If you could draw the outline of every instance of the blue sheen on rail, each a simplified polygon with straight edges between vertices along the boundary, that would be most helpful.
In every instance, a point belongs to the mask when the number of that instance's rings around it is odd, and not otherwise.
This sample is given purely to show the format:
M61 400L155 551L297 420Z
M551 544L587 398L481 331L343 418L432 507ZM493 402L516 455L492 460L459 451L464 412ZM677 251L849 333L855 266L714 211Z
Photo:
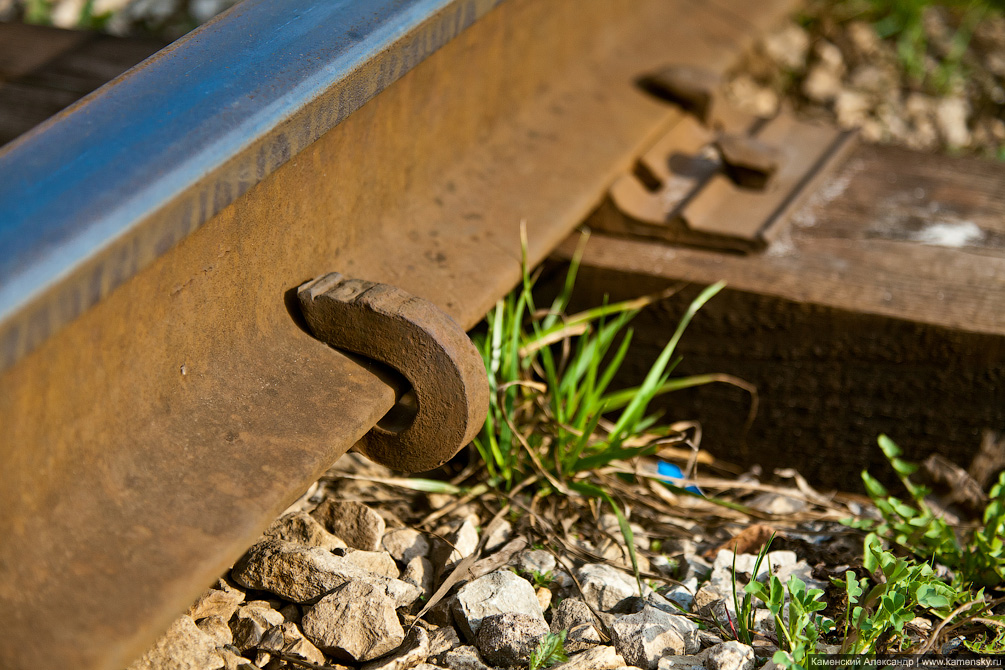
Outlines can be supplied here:
M441 27L425 47L432 52L500 0L248 0L153 57L0 151L0 326L11 321L24 306L114 246L152 214L177 200L186 190L204 183L234 156L277 133L276 129L325 93L341 85L355 87L343 116L330 119L333 125L412 67L427 54L403 53L400 65L375 80L346 84L348 76L400 44L406 36L445 9L460 6L462 20ZM261 163L245 185L221 184L220 208L291 157L281 149L264 169ZM139 270L136 252L126 245L113 261L112 277L124 279ZM209 205L193 215L193 225L178 228L188 232L215 212ZM69 317L65 305L48 321L56 329ZM101 296L85 294L77 313ZM277 139L289 146L289 136L279 135ZM315 126L300 132L324 132Z

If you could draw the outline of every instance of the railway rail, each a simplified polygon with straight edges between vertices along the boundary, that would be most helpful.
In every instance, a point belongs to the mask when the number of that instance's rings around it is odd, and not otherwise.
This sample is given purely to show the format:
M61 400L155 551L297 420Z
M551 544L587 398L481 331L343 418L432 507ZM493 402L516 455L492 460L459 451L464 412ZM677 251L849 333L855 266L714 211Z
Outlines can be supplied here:
M192 599L250 544L273 516L392 409L403 389L384 372L330 348L309 334L296 309L296 287L331 271L397 286L436 305L463 327L470 327L519 279L519 222L528 221L530 262L538 262L597 205L610 181L682 113L638 88L637 77L673 61L721 72L793 3L659 1L385 0L363 3L310 0L247 0L4 147L0 155L0 463L0 599L3 603L0 667L121 668L143 651Z
M520 225L526 222L528 262L569 255L568 234L584 220L610 238L588 249L582 274L589 297L668 282L731 279L716 329L776 332L771 357L832 370L838 358L885 350L868 365L890 366L906 345L915 368L907 384L921 406L946 365L972 389L950 451L983 426L1005 425L1002 221L1005 170L972 163L918 165L896 191L877 177L912 158L857 149L852 136L782 116L767 122L717 104L710 88L758 36L795 8L795 0L697 2L688 0L384 0L362 3L310 0L246 0L0 149L0 600L0 667L122 668L140 654L311 482L353 445L379 462L410 472L433 468L477 431L484 399L480 363L464 335L520 278ZM876 230L858 230L849 220L889 215L868 207L954 182L955 212L987 233L974 249L918 247L918 220L884 219L887 245L874 254ZM777 373L742 342L716 345L768 390L768 422L815 394L826 374ZM6 85L28 85L46 64L64 62L83 38L62 35L48 56L14 62ZM643 316L643 341L657 341L666 327L658 308ZM835 336L833 361L820 354L820 314ZM862 388L842 371L829 388L838 399ZM825 223L786 228L798 209ZM776 443L781 433L754 424L759 444ZM851 196L819 204L813 193L841 193L852 182ZM928 306L946 290L958 298L939 311Z

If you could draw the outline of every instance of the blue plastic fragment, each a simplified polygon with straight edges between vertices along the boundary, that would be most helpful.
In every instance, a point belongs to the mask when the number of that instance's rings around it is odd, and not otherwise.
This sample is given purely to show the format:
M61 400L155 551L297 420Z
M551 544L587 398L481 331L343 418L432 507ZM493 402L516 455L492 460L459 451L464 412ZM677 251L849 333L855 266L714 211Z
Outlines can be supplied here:
M661 460L658 463L657 473L668 481L676 486L684 479L683 471L677 465ZM687 486L684 490L699 495L704 495L702 491L696 486Z

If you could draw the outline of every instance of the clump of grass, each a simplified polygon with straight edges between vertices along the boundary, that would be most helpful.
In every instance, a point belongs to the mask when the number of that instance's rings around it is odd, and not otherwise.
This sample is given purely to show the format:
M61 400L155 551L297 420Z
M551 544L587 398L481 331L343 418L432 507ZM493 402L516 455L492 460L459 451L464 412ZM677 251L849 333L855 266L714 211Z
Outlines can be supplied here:
M737 614L736 629L734 633L738 641L748 645L752 643L754 624L754 617L753 596L766 601L761 593L757 591L757 586L764 586L755 581L774 537L773 533L768 541L763 545L755 560L751 574L752 578L751 582L743 589L744 593L741 599L739 595L736 580L736 556L734 552L731 570L734 607Z
M725 286L721 282L705 288L684 313L674 333L639 386L612 392L611 385L632 343L631 319L645 306L664 297L667 293L603 305L572 315L566 315L586 239L585 233L566 276L563 289L547 310L538 310L533 293L535 281L527 269L525 236L521 287L499 302L487 318L487 331L474 339L485 360L491 395L488 417L474 444L489 475L489 484L507 491L534 475L546 480L545 489L566 493L574 492L609 503L617 518L638 578L633 534L621 506L601 483L592 477L593 472L609 464L655 453L674 431L659 424L659 416L647 413L653 399L666 392L719 381L734 383L750 391L749 385L721 374L671 378L672 371L679 361L674 352L687 326L701 307Z
M487 421L474 443L494 484L508 489L533 472L541 473L556 489L565 490L580 482L579 476L611 462L655 453L660 443L637 444L638 437L668 435L670 429L658 425L658 416L646 414L651 401L663 393L718 381L744 384L720 374L670 378L679 360L673 355L684 331L698 310L725 285L721 282L708 287L693 301L640 386L611 392L609 388L628 352L634 334L628 324L642 308L670 293L613 303L566 316L585 241L585 234L570 266L563 289L547 310L537 310L533 295L534 281L524 264L521 288L500 301L487 317L488 332L474 339L485 360L492 395Z
M777 576L771 575L766 585L753 579L744 590L763 601L773 617L780 647L771 660L783 668L805 668L810 655L816 654L818 642L835 627L835 621L819 613L827 608L827 603L822 599L823 591L819 589L807 589L806 583L793 574L784 585Z

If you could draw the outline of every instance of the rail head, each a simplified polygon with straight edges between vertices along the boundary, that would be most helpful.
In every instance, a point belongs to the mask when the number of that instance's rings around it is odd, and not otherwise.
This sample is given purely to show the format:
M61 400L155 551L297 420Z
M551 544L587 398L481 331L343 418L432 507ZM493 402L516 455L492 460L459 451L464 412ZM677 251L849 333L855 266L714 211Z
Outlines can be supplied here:
M8 368L58 330L172 247L502 1L498 0L246 0L0 150L0 372Z

